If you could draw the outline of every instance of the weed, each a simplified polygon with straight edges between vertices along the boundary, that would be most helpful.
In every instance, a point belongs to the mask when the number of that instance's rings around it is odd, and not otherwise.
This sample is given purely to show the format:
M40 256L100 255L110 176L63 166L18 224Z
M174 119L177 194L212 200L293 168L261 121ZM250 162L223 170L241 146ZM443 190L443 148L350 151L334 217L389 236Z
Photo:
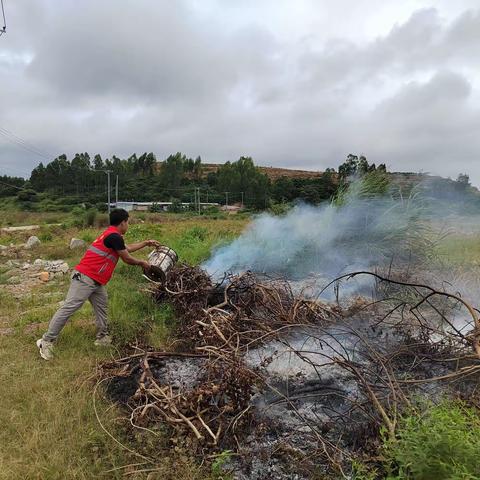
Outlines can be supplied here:
M480 418L477 411L459 402L449 402L445 401L437 406L429 405L421 416L413 414L405 416L401 420L397 441L386 443L385 453L391 464L391 473L388 480L472 480L480 478L480 464L477 459L480 451Z

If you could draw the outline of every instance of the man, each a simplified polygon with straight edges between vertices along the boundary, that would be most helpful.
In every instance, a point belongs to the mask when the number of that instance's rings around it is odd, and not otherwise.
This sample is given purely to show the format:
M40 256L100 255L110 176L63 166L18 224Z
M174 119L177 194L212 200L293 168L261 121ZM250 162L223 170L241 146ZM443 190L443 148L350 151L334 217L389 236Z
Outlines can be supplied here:
M110 226L94 241L76 267L73 273L70 287L64 304L55 314L49 324L47 332L36 342L42 358L48 360L53 358L53 346L59 334L72 314L82 307L87 298L92 305L95 314L97 331L95 346L107 346L111 344L111 338L108 332L107 317L107 292L105 286L111 278L119 258L129 265L140 265L145 271L150 268L148 262L134 258L129 254L148 246L160 246L159 242L151 240L125 245L123 235L127 232L129 216L128 212L122 209L115 209L110 214Z

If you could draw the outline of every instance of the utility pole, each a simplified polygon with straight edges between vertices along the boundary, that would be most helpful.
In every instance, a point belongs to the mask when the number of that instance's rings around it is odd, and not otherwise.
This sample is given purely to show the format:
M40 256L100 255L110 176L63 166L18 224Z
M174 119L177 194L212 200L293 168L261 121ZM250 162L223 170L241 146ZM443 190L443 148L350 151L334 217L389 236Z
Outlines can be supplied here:
M110 197L111 193L110 174L113 171L109 170L106 170L104 171L107 175L107 179L108 197L108 214L110 214L111 210L111 202Z
M226 196L226 207L228 207L228 193L230 192L224 192Z
M119 177L120 176L116 175L116 208L118 205L118 183Z
M197 193L198 199L198 214L201 215L201 211L200 198L200 187L197 188L198 191L198 195Z
M241 207L243 210L244 202L244 192L240 192L241 194Z

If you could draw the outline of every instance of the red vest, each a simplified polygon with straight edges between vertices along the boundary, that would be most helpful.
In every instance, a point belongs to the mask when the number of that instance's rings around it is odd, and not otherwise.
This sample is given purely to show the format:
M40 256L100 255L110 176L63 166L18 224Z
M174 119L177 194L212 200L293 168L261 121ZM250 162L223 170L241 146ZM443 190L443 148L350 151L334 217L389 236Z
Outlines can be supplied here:
M109 281L117 264L119 256L117 252L113 249L106 247L103 242L104 238L113 233L121 234L116 226L110 226L96 239L88 249L83 257L75 268L79 272L86 275L104 286Z

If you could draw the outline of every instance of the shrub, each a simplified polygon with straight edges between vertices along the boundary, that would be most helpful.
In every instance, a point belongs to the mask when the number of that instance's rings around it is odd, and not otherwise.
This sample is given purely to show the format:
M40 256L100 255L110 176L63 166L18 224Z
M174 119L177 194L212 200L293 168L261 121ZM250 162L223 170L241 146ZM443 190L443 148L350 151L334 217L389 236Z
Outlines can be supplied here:
M20 190L17 195L17 199L22 202L34 202L38 200L37 195L37 194L34 190L30 189L26 189L24 190Z
M422 416L413 415L402 417L397 441L386 444L386 455L390 462L392 474L387 479L392 480L471 480L480 478L480 463L477 456L480 451L480 418L477 411L459 402L445 402L439 405L430 407Z
M278 216L286 214L291 208L291 204L284 202L278 203L272 202L269 209L269 212L273 214Z
M100 212L104 213L108 211L108 207L106 203L102 202L98 202L95 207Z

